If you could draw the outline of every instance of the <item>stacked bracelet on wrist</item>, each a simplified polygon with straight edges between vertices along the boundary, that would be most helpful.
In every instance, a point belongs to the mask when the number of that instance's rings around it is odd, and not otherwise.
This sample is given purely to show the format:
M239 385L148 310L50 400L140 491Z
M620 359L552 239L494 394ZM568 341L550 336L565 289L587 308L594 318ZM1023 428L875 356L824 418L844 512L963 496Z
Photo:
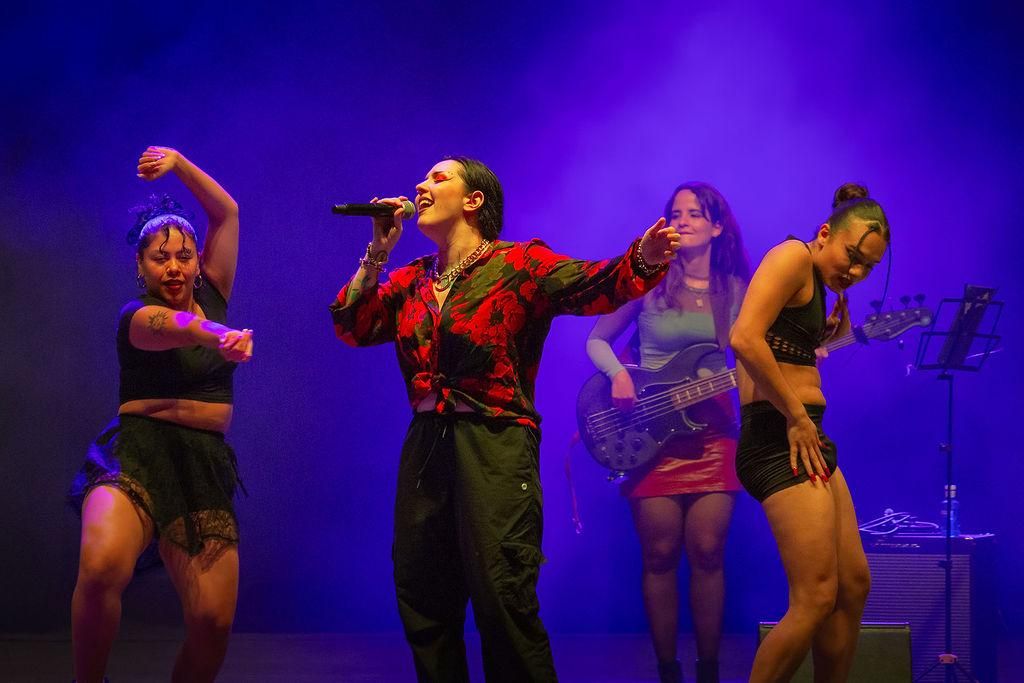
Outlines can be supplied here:
M656 264L651 264L646 261L643 256L641 247L643 238L640 238L636 243L634 251L633 265L635 270L644 278L650 277L662 271L668 267L668 263Z
M389 253L385 250L378 251L374 254L372 250L373 243L368 243L364 257L360 259L359 263L364 268L372 269L382 273L385 269L384 264L388 261Z

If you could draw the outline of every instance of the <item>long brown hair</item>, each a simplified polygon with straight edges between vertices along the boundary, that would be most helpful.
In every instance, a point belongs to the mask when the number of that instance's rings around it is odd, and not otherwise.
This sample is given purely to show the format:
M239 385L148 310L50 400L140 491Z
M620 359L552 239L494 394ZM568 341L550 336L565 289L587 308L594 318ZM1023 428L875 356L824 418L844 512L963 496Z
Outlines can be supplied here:
M670 221L673 203L680 192L688 190L694 194L704 217L714 225L721 227L721 233L711 241L711 253L710 284L712 292L719 293L726 292L729 296L728 305L730 309L735 302L732 300L733 292L729 282L731 276L735 276L745 285L750 280L750 265L743 243L739 225L726 199L716 188L705 182L693 181L681 184L674 190L667 201L664 214L666 221ZM673 307L685 290L685 273L680 259L676 259L671 264L665 278L655 289L652 294L654 309L660 311Z

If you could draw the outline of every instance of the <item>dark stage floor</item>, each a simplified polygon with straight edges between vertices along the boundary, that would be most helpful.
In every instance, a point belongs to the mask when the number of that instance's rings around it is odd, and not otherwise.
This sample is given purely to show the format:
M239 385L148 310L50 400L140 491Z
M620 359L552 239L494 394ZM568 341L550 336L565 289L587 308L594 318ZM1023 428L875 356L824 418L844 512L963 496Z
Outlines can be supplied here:
M261 634L243 633L235 635L219 681L226 683L259 681L288 683L415 681L411 660L401 634ZM649 643L645 635L562 635L551 639L561 682L631 683L656 680ZM70 645L67 638L8 637L0 642L0 680L9 683L71 681ZM171 637L156 639L122 639L117 643L109 672L112 683L165 682L169 677L177 645ZM751 637L734 636L726 638L722 682L743 681L755 647ZM467 634L472 680L482 682L478 636ZM681 653L692 668L692 646L684 642Z
M292 683L406 681L415 680L410 659L400 634L264 634L240 633L235 635L219 682L287 682ZM646 635L618 634L614 635L555 635L552 640L559 675L562 682L631 683L657 680ZM71 680L70 644L67 637L9 636L0 637L0 680L5 683L66 682ZM116 645L109 673L112 683L164 682L168 680L177 646L173 633L145 639L122 638ZM722 683L744 681L756 646L753 635L728 635L723 640ZM1024 681L1024 666L1012 659L1024 643L1020 640L1001 643L999 681ZM479 639L473 634L466 635L473 681L484 681L479 662ZM680 651L687 679L692 681L693 641L683 640Z

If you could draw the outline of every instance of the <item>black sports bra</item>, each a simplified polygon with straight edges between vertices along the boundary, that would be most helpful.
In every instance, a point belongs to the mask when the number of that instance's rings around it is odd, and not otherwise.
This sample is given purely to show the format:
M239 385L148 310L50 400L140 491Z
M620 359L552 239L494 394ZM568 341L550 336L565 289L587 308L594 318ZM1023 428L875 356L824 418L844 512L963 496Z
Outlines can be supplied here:
M817 267L813 267L814 293L810 301L802 306L784 307L767 332L765 338L777 362L805 366L815 366L817 361L815 351L822 341L826 321L824 281ZM800 241L806 248L806 243L791 234L787 239Z

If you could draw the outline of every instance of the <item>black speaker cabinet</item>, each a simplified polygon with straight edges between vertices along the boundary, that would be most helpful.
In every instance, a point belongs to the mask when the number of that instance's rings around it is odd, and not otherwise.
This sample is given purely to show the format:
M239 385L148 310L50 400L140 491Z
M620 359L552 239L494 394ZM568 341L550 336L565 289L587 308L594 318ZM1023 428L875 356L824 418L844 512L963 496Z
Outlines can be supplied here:
M909 625L903 623L862 623L857 649L848 683L911 683L911 642ZM809 653L791 680L795 683L813 683L813 673L811 655ZM759 627L759 643L775 625L775 622L760 622Z
M934 668L925 678L919 678L933 666L945 649L944 563L945 538L932 536L865 536L864 544L872 576L872 586L863 618L867 621L908 622L912 631L913 679L922 683L944 683L942 667ZM990 534L953 538L952 571L952 650L964 667L972 672L975 678L985 683L996 682L996 596L994 566L994 539Z

